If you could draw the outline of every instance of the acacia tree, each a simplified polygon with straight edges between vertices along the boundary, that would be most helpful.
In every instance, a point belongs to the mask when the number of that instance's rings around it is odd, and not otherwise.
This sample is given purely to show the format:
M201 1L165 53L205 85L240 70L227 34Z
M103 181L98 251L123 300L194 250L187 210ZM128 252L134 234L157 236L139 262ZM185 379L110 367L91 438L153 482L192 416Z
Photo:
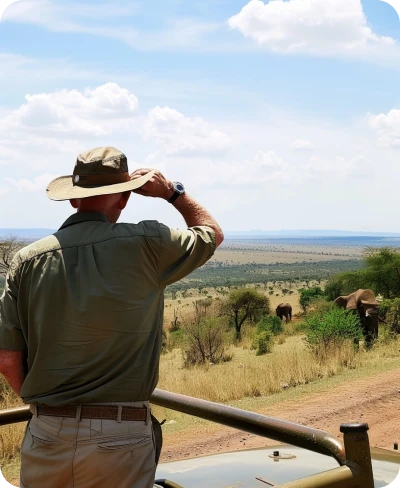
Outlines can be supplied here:
M23 247L27 243L16 236L11 235L7 237L0 240L0 275L5 276L10 268L12 260L17 251Z
M236 332L236 338L239 342L241 339L241 330L243 325L246 320L250 320L254 322L258 321L262 315L266 315L270 313L270 302L268 297L254 288L239 288L230 292L229 296L224 306L226 313L233 318Z

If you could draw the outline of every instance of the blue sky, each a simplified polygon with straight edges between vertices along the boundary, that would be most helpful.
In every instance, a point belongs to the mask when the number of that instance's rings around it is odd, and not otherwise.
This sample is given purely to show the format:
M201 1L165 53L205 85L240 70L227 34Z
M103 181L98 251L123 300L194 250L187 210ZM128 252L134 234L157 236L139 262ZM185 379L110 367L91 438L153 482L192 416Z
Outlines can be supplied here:
M51 178L72 172L76 154L93 146L114 145L127 153L132 170L138 167L157 167L172 179L183 181L190 193L207 206L226 230L271 229L338 229L400 232L400 194L398 190L400 138L400 20L393 7L379 0L245 0L76 2L55 0L20 0L7 8L0 22L0 227L57 227L71 213L67 203L48 202L44 190ZM157 219L171 225L182 225L182 219L166 203L134 196L123 220Z

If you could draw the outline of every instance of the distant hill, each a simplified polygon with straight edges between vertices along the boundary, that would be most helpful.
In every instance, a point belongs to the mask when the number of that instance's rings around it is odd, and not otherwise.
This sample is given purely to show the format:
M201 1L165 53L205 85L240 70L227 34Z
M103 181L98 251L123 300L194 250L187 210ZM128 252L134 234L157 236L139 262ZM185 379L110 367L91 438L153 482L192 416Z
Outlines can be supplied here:
M279 238L292 237L360 237L366 236L373 237L400 237L400 233L390 232L351 231L335 230L282 230L274 231L252 230L247 231L225 231L224 234L226 238L250 238L275 237Z

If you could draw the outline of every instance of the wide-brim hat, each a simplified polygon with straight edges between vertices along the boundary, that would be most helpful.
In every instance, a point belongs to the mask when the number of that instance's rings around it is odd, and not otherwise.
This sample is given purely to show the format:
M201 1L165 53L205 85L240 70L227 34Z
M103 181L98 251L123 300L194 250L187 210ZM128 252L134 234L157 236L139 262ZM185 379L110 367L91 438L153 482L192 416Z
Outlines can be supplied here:
M58 177L50 182L46 190L48 198L58 201L95 196L119 193L138 189L150 180L154 174L154 170L138 178L131 180L128 168L127 157L120 151L113 147L98 147L80 154L77 158L74 170L72 175Z

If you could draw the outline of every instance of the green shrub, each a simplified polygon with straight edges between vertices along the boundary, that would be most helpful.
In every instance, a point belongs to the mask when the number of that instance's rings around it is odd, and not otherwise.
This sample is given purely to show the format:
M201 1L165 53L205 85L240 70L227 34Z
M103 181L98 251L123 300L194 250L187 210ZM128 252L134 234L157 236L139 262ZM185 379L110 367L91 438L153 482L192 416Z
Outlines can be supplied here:
M394 333L400 333L400 298L395 298L390 301L389 307L386 313L385 321L390 330ZM380 314L381 312L381 306L380 308Z
M314 312L312 313L322 314L327 312L337 307L335 303L327 300L327 298L320 296L322 297L315 298L310 300L309 309L310 311L310 309Z
M256 355L258 356L266 354L271 352L274 342L274 337L271 331L269 330L264 330L256 334L255 341L255 345L257 350Z
M359 316L345 309L335 308L327 312L321 314L315 313L310 315L305 319L304 326L306 336L305 339L308 345L313 349L322 347L325 351L330 347L344 342L347 340L358 340L362 339L362 332L359 323Z
M323 296L323 291L321 287L313 287L311 288L303 288L299 289L299 303L304 313L306 313L307 309L309 306L312 300L317 298Z
M283 328L282 321L278 316L270 315L266 315L261 318L257 325L257 333L260 333L264 331L270 331L275 336L283 332Z
M170 332L168 338L168 349L171 350L176 348L180 348L185 342L185 338L184 333L182 329L178 329L178 330Z
M388 299L383 299L379 304L379 316L384 320L386 320L387 314L389 311L392 305L392 300Z

